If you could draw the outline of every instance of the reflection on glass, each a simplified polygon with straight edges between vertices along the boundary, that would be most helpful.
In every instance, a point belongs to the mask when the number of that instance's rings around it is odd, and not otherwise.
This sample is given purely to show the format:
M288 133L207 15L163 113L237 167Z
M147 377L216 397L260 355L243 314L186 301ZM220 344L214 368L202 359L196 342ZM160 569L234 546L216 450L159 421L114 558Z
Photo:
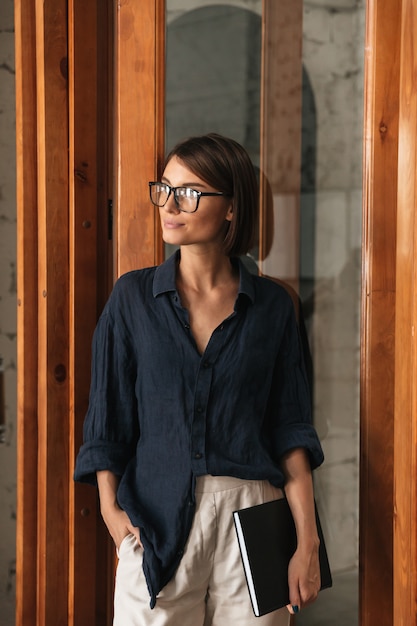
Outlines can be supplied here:
M299 0L236 0L215 5L201 0L167 0L166 150L185 137L214 131L233 137L246 147L259 171L263 189L259 242L245 261L252 270L286 282L298 292L310 348L314 420L326 455L326 464L315 473L315 489L335 580L334 588L323 593L320 600L297 618L297 626L357 625L358 512L359 354L362 105L364 20L365 0L347 2L338 10L333 3L303 3ZM262 28L263 10L270 10Z
M259 139L261 48L261 15L248 10L223 4L219 5L202 7L202 2L168 2L167 13L168 23L167 38L166 119L166 142L168 148L191 133L202 134L215 131L234 138L246 147L255 164L259 166ZM183 11L174 11L175 5L181 6Z

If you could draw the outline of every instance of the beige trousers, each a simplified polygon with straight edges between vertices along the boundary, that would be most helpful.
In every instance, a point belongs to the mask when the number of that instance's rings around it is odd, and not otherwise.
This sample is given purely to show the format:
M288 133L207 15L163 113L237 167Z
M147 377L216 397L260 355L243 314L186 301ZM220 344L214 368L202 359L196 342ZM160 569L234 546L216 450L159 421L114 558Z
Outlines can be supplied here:
M233 522L233 511L281 497L283 493L265 481L249 481L226 477L205 476L197 479L196 496L197 504L195 518L182 560L174 577L157 597L156 606L152 611L149 606L149 595L142 569L142 550L132 535L127 536L120 545L114 597L114 626L233 626L289 626L289 614L286 608L262 617L255 617L252 610Z

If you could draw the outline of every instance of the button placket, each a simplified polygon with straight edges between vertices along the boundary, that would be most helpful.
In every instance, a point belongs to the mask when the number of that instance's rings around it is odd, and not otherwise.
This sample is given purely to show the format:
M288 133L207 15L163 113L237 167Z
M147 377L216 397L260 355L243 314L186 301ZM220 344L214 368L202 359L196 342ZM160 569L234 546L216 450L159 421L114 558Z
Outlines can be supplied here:
M206 431L206 421L208 401L211 387L212 373L212 368L205 364L210 362L203 357L198 371L196 384L194 417L192 427L192 458L193 470L198 474L207 473L206 459L205 455Z
M200 475L208 473L206 453L207 408L209 402L214 366L228 335L227 329L231 328L230 323L226 321L216 328L211 337L205 352L201 359L196 381L194 400L194 411L191 436L191 459L193 471L196 475Z

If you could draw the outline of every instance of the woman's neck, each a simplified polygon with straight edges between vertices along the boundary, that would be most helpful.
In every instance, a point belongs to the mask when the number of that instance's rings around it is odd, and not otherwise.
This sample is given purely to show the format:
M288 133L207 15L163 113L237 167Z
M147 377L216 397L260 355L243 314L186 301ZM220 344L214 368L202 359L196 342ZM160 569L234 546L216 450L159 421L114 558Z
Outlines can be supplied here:
M231 262L229 257L217 249L193 249L184 246L181 250L181 253L177 276L178 281L181 285L186 286L198 291L206 291L223 284L224 284L236 279L236 272Z

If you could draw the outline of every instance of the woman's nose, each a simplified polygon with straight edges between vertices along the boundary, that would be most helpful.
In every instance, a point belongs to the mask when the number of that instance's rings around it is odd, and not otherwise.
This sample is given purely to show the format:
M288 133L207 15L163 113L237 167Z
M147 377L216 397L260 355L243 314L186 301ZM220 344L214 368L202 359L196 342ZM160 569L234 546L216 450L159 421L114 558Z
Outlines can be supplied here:
M181 212L180 211L174 197L174 192L171 192L167 201L163 208L168 212L177 213Z

